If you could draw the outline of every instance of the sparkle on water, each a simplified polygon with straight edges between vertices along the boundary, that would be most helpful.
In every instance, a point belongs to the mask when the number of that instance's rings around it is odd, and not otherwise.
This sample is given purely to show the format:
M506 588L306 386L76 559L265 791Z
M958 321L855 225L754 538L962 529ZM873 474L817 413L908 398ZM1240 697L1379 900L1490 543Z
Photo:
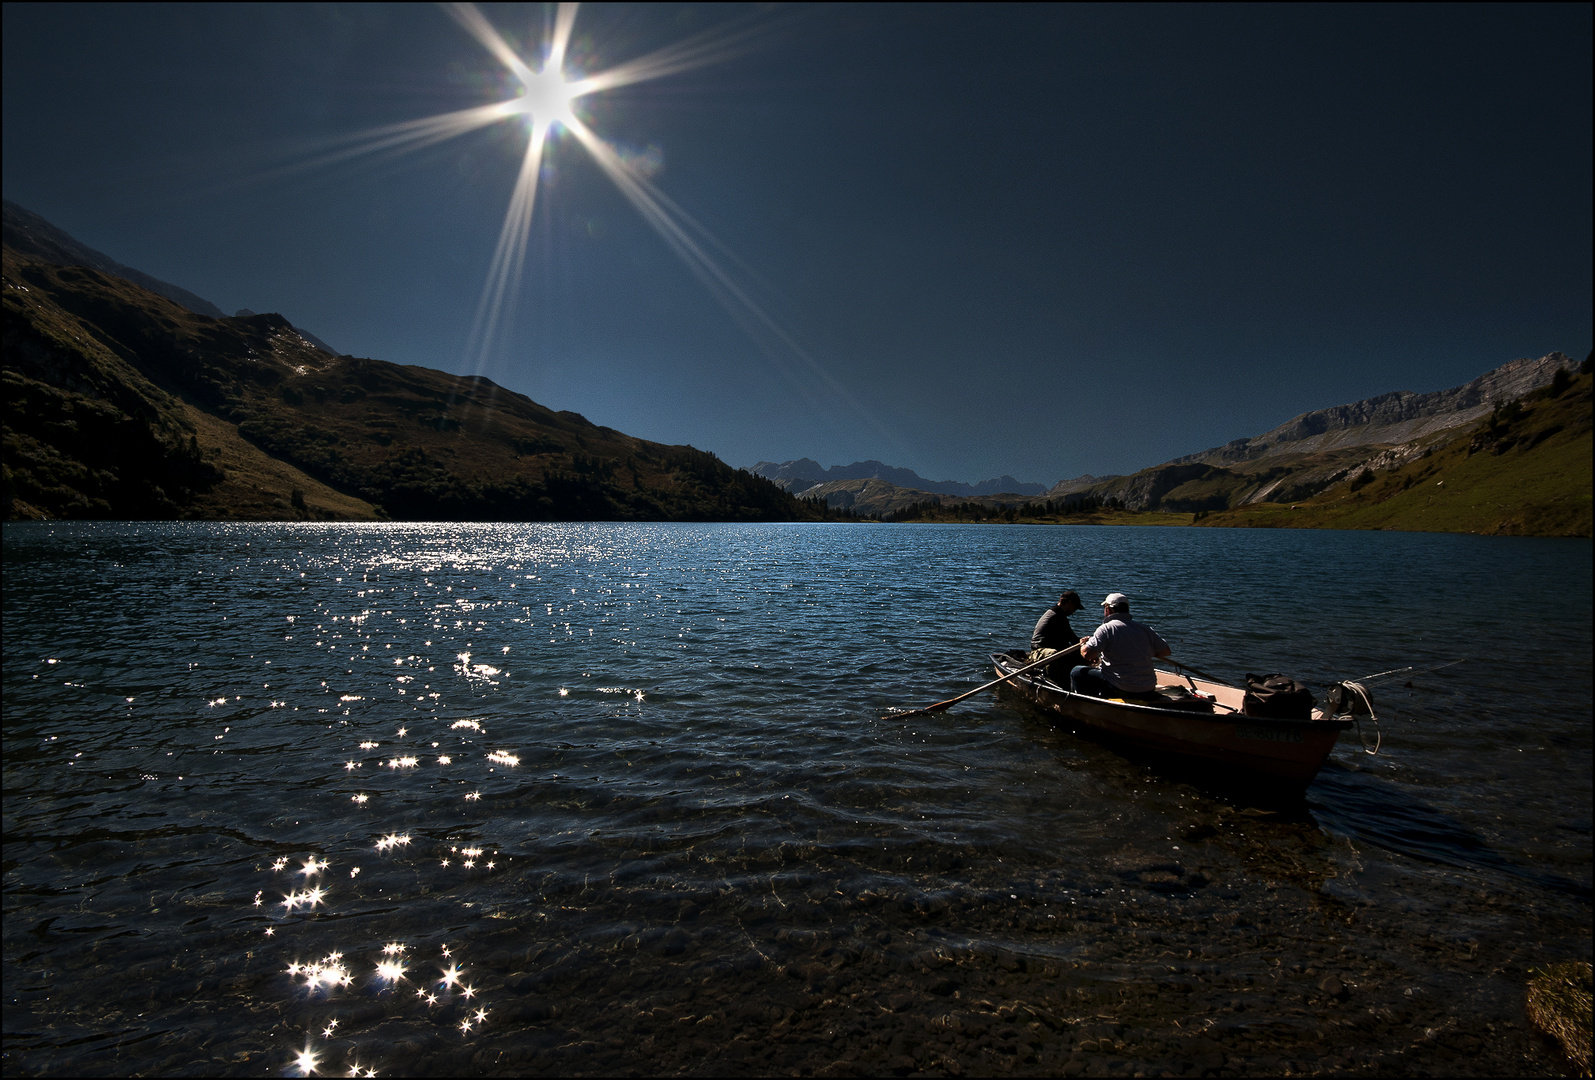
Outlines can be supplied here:
M111 744L90 749L81 730L58 741L47 726L37 739L39 751L73 762L87 748L105 758L102 775L145 775L150 807L165 807L181 792L185 824L203 820L225 846L235 831L247 839L244 859L228 854L184 879L193 849L182 849L156 872L184 886L138 897L123 927L166 918L157 908L209 905L237 921L235 936L197 947L206 960L262 976L272 989L226 1001L293 1009L270 1029L229 1035L300 1074L407 1066L395 1045L418 1029L444 1031L452 1046L494 1042L517 1013L504 984L520 970L556 967L567 950L600 968L618 955L617 973L642 965L647 931L675 926L683 893L700 905L741 903L725 927L737 946L721 957L704 944L702 978L745 960L761 973L783 946L807 966L821 947L770 939L802 909L874 898L875 907L852 906L836 925L865 924L866 913L953 895L960 903L1024 905L1042 871L1008 869L1068 832L1070 874L1106 876L1098 905L1134 905L1148 913L1169 896L1127 894L1117 866L1128 849L1157 848L1157 859L1218 861L1223 852L1196 855L1174 829L1202 811L1205 800L992 699L910 729L878 724L876 705L921 694L937 678L968 686L983 670L964 625L944 630L912 613L898 643L883 642L896 623L877 608L920 613L947 582L890 584L886 562L896 557L923 569L932 550L895 532L869 532L869 543L903 546L873 555L861 539L852 577L826 584L841 562L825 551L797 561L790 551L837 541L818 531L564 526L547 528L411 527L359 531L305 527L277 543L268 569L239 560L220 571L273 597L271 583L313 567L348 580L289 602L308 606L296 624L331 626L322 647L304 643L272 653L274 672L297 666L312 674L286 689L290 711L265 713L265 699L233 693L250 685L255 668L243 661L226 683L179 683L187 694L174 730L198 717L210 727L194 734L209 762L216 730L249 743L198 786L175 767L163 781L153 772L170 744L139 751L126 769L114 756L145 746L146 732L119 726ZM1428 769L1448 775L1423 797L1459 816L1482 804L1496 814L1544 819L1551 811L1535 788L1520 784L1501 802L1498 753L1483 787L1472 782L1447 805L1455 779L1410 749L1426 737L1425 756L1476 763L1469 709L1497 692L1487 676L1454 718L1399 723L1384 756L1365 764L1345 745L1313 811L1325 820L1355 820L1339 799L1380 797L1379 829L1397 814L1415 814L1429 827L1446 819L1400 794ZM1037 556L1012 532L991 534L1000 550L955 554L956 567L940 572L979 577L986 565L1001 567L981 595L980 647L1034 615L1032 595L1014 596L1006 562L1029 567ZM1380 861L1378 849L1359 837L1356 850L1308 825L1313 896L1350 898L1372 917L1356 890L1377 890L1360 868ZM1221 637L1224 648L1262 663L1316 663L1294 640L1322 629L1297 627L1295 611L1253 606L1246 630L1273 638ZM499 687L485 685L471 668L457 672L439 701L396 696L400 677L440 680L458 654L503 655L505 639L516 641L514 671ZM522 566L584 585L584 592L560 598L558 610L495 590ZM1178 623L1158 620L1172 641L1222 633L1224 606L1182 596ZM429 612L442 587L420 585L421 574L484 594L472 622L458 627ZM584 619L610 640L591 650L530 648L553 619ZM383 658L358 671L326 659L332 645L380 644L388 636L411 657L397 669ZM924 927L892 940L902 959L942 963L932 949L956 951L950 937L915 938ZM1532 891L1522 877L1488 877L1498 895L1531 898L1539 920L1566 895ZM1536 775L1561 768L1545 735L1525 732L1510 757L1534 755ZM125 697L161 701L130 682L145 676L110 668L103 681L121 716ZM446 753L382 756L368 732L394 732ZM186 930L162 939L160 963L138 977L157 985L189 942ZM1352 619L1324 639L1324 655L1367 647L1365 630ZM681 651L676 636L699 637L725 617L743 623L700 654ZM123 870L137 886L168 840L153 833ZM78 696L26 705L29 724L46 725L80 705ZM264 648L245 633L202 658L208 664ZM734 576L722 566L728 535L747 547L735 557L761 571ZM1244 868L1224 883L1255 916L1258 902ZM1178 547L1196 591L1213 561L1204 547L1184 556ZM792 640L760 638L770 626L795 627L807 621L801 663ZM214 537L173 562L178 567L209 566ZM1028 874L1027 893L966 882ZM1115 538L1085 530L1055 534L1081 540L1076 555ZM946 874L916 866L950 854L970 862ZM1338 676L1393 666L1377 650ZM492 955L483 942L493 931L515 939L516 948ZM1114 923L1114 947L1132 947L1141 931ZM621 587L651 569L646 603ZM239 544L275 535L275 527L238 527ZM846 858L861 860L851 882L827 867ZM1420 875L1403 886L1402 905L1426 888ZM1404 569L1382 564L1381 574L1423 573L1423 558ZM124 1071L158 1071L156 1063L127 1058ZM1462 733L1452 745L1435 740L1446 723ZM58 641L30 654L61 662ZM1310 543L1302 540L1241 537L1233 543ZM419 650L423 632L439 642L436 656ZM1156 833L1107 823L1125 815ZM539 939L542 926L562 918L567 928ZM1247 860L1271 857L1263 846L1241 849ZM1091 948L1092 937L1078 933L1066 948ZM827 646L825 634L851 635L846 646ZM387 1011L376 1021L358 1020L377 1004ZM485 747L486 727L509 746ZM108 815L126 809L113 788ZM8 768L27 763L8 745ZM872 935L847 949L880 948ZM68 683L59 693L87 695L80 684ZM36 904L18 889L7 903ZM871 588L875 578L889 581L877 600ZM1077 889L1062 907L1090 897ZM374 765L356 777L348 763ZM935 662L911 660L928 648ZM75 908L89 899L67 891Z

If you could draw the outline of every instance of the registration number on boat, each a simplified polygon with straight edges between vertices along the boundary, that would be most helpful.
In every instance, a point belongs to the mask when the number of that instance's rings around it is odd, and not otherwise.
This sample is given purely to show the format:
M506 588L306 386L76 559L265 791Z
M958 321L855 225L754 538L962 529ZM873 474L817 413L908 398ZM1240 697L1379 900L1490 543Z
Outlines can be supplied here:
M1236 736L1241 739L1281 742L1298 743L1302 741L1301 731L1288 728L1254 725L1236 724Z

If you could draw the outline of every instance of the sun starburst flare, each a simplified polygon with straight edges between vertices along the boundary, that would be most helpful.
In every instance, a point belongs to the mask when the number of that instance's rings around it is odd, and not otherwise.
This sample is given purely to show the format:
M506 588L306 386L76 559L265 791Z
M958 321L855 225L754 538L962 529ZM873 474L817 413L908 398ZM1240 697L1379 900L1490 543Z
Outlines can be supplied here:
M647 81L678 75L743 54L760 44L787 16L773 19L761 13L743 17L599 72L572 71L566 63L580 4L559 3L535 58L521 55L473 3L449 3L440 7L502 66L514 84L505 100L366 130L310 148L306 158L276 171L297 171L369 157L381 158L411 153L508 120L526 128L526 142L466 343L467 360L480 371L507 339L517 304L546 156L564 132L572 135L651 227L798 392L816 406L841 401L892 442L897 440L884 423L860 402L754 298L745 282L756 277L729 248L652 183L645 164L617 150L578 115L583 99Z

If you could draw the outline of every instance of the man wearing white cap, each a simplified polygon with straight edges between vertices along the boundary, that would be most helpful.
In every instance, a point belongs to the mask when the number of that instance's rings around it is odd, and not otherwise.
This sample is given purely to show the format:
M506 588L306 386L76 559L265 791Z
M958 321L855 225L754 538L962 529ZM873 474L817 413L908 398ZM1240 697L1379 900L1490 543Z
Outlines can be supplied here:
M1082 639L1082 658L1087 662L1071 671L1071 687L1077 693L1102 697L1142 697L1152 693L1157 686L1153 660L1171 655L1169 645L1151 628L1133 620L1129 612L1129 597L1116 592L1108 595L1102 603L1103 623L1090 637Z

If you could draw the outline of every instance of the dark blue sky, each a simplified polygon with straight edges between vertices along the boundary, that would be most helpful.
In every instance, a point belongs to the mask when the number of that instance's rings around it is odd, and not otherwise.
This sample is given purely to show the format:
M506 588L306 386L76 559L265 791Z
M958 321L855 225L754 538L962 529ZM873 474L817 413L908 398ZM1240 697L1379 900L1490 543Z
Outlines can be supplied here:
M717 301L570 135L555 135L545 163L512 332L484 358L468 350L472 324L527 135L513 120L402 156L360 158L291 171L323 139L511 97L505 69L447 13L429 5L4 6L4 193L95 248L231 309L277 310L345 352L488 376L547 405L656 441L693 443L737 465L809 455L827 465L874 457L936 479L979 480L1005 472L1032 483L1136 469L1270 428L1300 412L1398 390L1455 386L1507 360L1560 349L1581 357L1591 347L1591 9L1589 5L826 7L583 6L567 67L591 73L701 34L754 33L716 63L584 99L581 115L601 137L652 163L654 184L725 246L715 260L786 336ZM552 8L483 5L489 21L516 44L539 41Z

